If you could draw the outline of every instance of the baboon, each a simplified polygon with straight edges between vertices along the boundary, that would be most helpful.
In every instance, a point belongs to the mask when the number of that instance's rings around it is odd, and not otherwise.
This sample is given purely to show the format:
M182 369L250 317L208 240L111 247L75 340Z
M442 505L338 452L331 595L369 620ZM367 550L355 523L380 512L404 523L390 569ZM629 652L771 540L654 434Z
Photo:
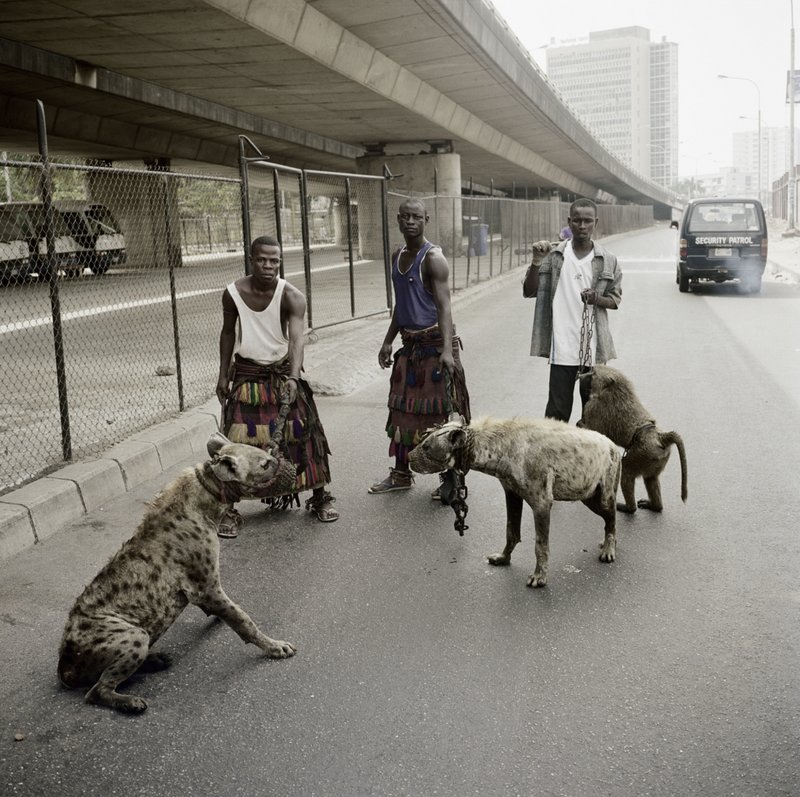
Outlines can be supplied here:
M617 504L618 511L633 513L639 508L661 513L663 506L659 477L668 462L672 443L677 447L681 468L681 498L685 503L688 497L687 480L687 464L684 444L680 435L674 431L664 432L657 428L655 421L639 400L629 379L621 372L608 366L597 365L590 374L580 377L591 379L591 391L579 425L602 433L625 450L622 460L621 487L624 501ZM634 487L637 476L643 478L648 498L636 501Z

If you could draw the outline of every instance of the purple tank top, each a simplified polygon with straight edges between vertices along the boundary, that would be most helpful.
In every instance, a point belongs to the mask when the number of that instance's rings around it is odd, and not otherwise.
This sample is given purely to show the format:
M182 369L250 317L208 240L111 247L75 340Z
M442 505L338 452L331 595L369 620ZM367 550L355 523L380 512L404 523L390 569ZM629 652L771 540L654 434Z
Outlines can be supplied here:
M432 295L424 286L421 275L421 264L428 252L435 245L427 241L420 249L408 271L404 273L400 271L399 266L400 254L405 251L405 247L401 248L396 255L392 270L392 277L396 301L395 316L399 327L415 330L424 329L438 324L438 314Z

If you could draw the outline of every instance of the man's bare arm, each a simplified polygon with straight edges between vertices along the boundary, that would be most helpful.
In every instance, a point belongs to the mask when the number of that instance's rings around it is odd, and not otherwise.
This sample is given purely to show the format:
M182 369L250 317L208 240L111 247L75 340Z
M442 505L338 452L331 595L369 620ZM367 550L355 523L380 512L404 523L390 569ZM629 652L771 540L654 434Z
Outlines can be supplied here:
M228 393L228 376L236 340L236 324L238 317L238 312L235 303L227 288L223 293L222 299L223 321L219 342L220 361L216 394L220 402L223 403Z
M432 297L437 310L438 322L443 339L442 352L440 358L441 365L446 368L451 369L455 366L452 351L453 329L450 292L449 285L449 268L446 259L438 248L437 248L429 251L424 263Z

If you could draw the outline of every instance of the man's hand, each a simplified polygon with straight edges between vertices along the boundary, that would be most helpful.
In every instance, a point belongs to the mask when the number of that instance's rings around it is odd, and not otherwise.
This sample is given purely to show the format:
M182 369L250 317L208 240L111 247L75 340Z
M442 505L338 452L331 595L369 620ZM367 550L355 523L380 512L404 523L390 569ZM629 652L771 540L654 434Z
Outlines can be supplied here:
M586 289L581 292L581 299L586 304L608 309L611 301L604 296L598 293L596 289Z
M455 360L451 351L442 351L439 360L440 371L448 370L452 375L455 369Z
M378 356L378 360L379 364L382 369L389 368L392 364L392 348L391 344L385 343L381 347Z
M220 403L224 405L229 393L228 386L228 381L227 377L219 378L216 390L216 395Z
M297 380L293 378L287 378L282 392L282 399L289 403L291 405L296 401L298 390Z
M536 266L540 265L544 258L551 250L552 246L550 242L545 240L532 243L532 255L531 264Z

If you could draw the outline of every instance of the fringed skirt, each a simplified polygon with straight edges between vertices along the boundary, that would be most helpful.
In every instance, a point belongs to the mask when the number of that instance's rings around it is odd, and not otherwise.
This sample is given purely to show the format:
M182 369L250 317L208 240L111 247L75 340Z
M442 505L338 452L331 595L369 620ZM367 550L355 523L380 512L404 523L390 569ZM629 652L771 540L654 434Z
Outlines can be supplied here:
M460 357L461 340L453 335L453 354L456 364L452 379L448 379L439 369L439 356L444 343L439 328L435 329L417 332L401 329L402 346L395 354L390 380L389 413L386 430L390 440L389 455L404 464L408 464L408 454L420 441L428 429L446 420L451 412L459 412L469 423L470 417L469 398Z
M233 364L232 386L223 411L224 432L231 441L266 448L275 433L281 398L289 371L288 358L268 366L261 365L237 355ZM296 465L297 475L294 492L299 492L330 483L330 472L328 458L330 451L325 433L318 414L311 389L304 379L297 381L297 398L288 415L281 447L285 456Z

